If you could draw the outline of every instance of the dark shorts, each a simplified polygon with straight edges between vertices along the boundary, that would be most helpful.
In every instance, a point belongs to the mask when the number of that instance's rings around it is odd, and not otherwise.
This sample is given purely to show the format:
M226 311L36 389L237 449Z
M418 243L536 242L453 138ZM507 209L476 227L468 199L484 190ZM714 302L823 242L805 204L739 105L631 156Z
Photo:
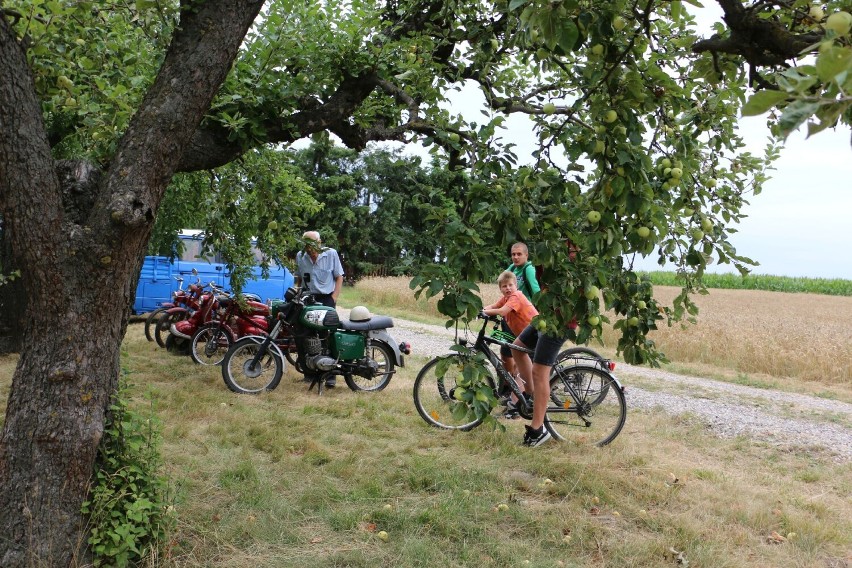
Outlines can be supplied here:
M567 338L565 337L556 338L546 334L541 333L531 325L525 328L518 337L518 340L534 352L531 357L534 363L547 366L553 366L562 347Z

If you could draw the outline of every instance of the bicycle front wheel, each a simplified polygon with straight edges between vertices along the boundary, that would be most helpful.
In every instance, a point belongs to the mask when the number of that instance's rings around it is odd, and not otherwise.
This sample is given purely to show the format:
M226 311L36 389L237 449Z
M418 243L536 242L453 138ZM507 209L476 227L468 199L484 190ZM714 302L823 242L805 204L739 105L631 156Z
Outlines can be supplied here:
M457 353L437 357L428 362L419 372L414 383L413 397L416 408L421 417L429 424L439 428L469 431L482 423L483 419L469 416L464 412L465 408L458 408L459 404L454 397L458 385L457 381L461 379L464 367L465 357ZM486 362L486 368L491 388L494 388L496 374L492 366ZM447 366L443 376L438 375Z
M626 419L626 402L622 390L610 374L593 366L578 365L567 367L555 366L550 381L550 400L545 418L545 425L555 439L601 446L607 445L615 439L623 427Z

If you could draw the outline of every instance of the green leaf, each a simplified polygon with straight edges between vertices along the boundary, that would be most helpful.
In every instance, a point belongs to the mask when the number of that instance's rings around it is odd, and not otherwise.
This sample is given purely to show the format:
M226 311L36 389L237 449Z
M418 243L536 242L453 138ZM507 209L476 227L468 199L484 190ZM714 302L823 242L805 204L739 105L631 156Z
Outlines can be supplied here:
M816 112L820 108L820 103L798 100L787 106L782 115L779 121L779 126L784 137L796 130L799 126Z
M511 0L510 4L509 5L509 11L513 11L526 4L530 1L528 0Z
M742 112L742 116L752 116L759 115L764 113L774 106L788 98L788 94L781 91L763 90L753 94L743 107Z

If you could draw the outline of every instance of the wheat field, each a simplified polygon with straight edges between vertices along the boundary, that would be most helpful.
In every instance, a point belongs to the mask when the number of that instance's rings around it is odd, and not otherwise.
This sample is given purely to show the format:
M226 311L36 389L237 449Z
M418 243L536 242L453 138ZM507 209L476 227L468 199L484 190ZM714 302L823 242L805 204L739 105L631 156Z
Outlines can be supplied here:
M810 294L721 289L711 289L707 295L693 297L700 310L697 324L674 324L671 328L664 323L649 335L674 364L706 365L737 375L762 375L832 385L852 386L852 297L827 296ZM394 315L416 312L428 317L443 318L434 306L438 298L414 300L407 276L364 279L356 284L357 298L369 305L397 311ZM662 304L670 306L680 289L674 287L661 286L655 288L655 295ZM480 286L484 304L491 303L500 296L495 284L484 284ZM605 326L603 351L614 350L617 341L614 330Z

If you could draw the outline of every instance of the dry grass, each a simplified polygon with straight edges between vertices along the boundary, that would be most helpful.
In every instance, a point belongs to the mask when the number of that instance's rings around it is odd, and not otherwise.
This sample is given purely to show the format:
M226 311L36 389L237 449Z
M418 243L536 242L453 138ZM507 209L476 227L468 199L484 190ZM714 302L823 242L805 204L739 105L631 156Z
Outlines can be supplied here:
M124 343L123 366L128 370L139 406L148 406L146 391L164 425L164 460L177 494L178 527L152 567L232 567L432 566L477 567L529 566L610 567L678 566L677 553L693 567L736 568L847 566L852 562L852 468L811 449L781 448L744 439L718 440L700 422L687 416L674 418L656 410L630 411L625 429L611 446L599 450L551 442L534 450L519 446L523 421L509 422L505 433L479 429L469 433L444 432L425 426L410 401L412 380L425 359L414 356L382 393L357 394L340 387L318 398L290 370L276 391L257 397L232 395L224 386L218 369L203 369L184 357L172 357L143 338L141 325L131 325ZM0 389L7 394L14 358L0 357ZM390 533L387 543L376 537L380 529ZM498 503L508 503L507 511L495 510ZM786 540L772 541L773 532Z
M818 390L822 384L852 391L852 298L762 291L712 289L709 295L693 298L700 309L697 325L664 326L650 335L672 362L701 370L704 374L743 380L743 375L755 376L746 380L762 381L771 376L775 382L785 382L787 378L815 383L811 390ZM372 307L395 311L394 316L417 312L426 317L444 319L435 308L436 299L416 302L408 286L408 277L365 279L347 293L351 296L357 292L357 299ZM656 296L663 303L669 305L680 290L673 287L656 287ZM480 285L483 301L488 304L500 297L496 284ZM604 350L616 345L616 336L610 328L604 328Z

